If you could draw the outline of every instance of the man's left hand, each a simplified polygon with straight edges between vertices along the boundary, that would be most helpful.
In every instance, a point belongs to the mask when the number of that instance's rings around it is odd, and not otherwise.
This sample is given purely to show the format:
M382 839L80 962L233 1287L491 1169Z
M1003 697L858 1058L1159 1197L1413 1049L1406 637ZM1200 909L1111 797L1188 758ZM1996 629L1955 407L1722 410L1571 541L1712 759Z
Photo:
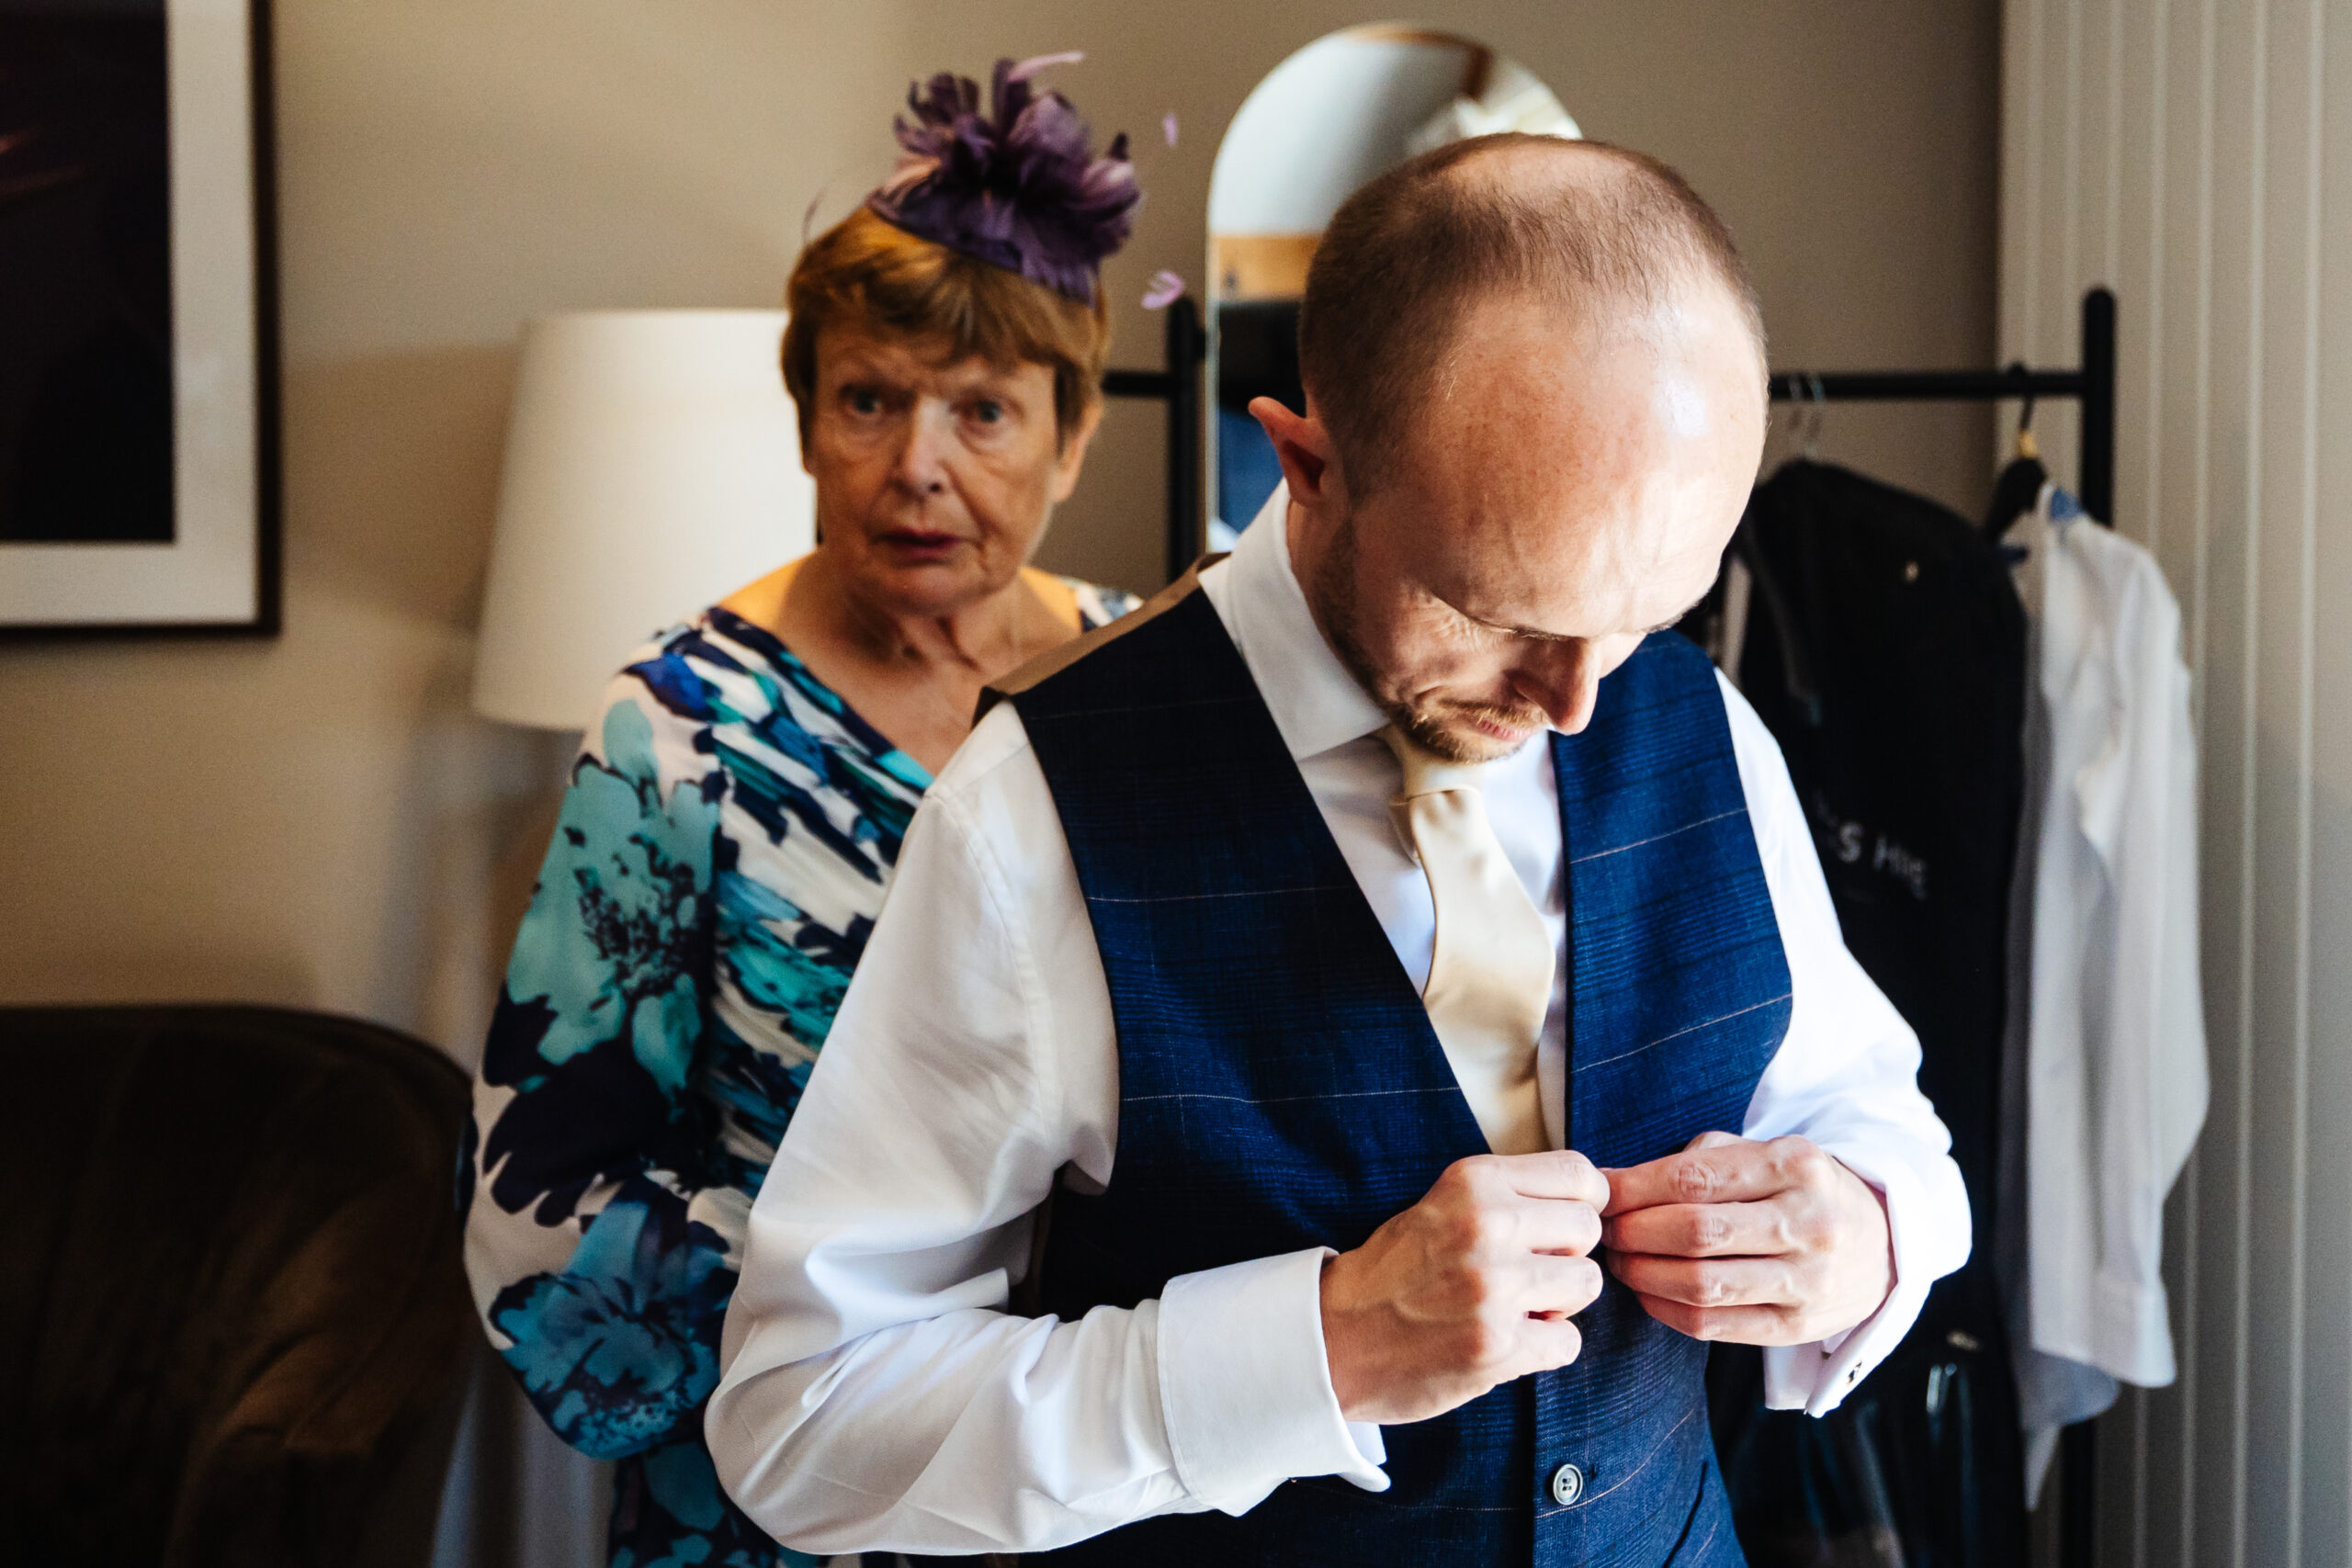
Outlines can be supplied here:
M1808 1344L1859 1325L1883 1304L1894 1283L1891 1236L1883 1197L1869 1184L1804 1137L1788 1136L1763 1143L1713 1131L1697 1137L1683 1152L1633 1168L1603 1171L1611 1192L1603 1214L1607 1268L1636 1293L1652 1317L1694 1338L1766 1345Z

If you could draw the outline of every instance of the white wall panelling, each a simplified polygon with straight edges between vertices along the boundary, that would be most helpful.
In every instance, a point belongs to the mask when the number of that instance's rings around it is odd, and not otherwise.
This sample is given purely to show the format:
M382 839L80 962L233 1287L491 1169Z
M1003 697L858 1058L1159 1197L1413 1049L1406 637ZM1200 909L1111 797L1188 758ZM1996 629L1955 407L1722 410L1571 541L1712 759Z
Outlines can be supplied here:
M2205 1135L2167 1208L2167 1267L2182 1376L2175 1388L2127 1393L2099 1428L2099 1562L2138 1568L2352 1565L2352 301L2343 272L2352 221L2352 0L2007 0L2004 47L2001 356L2062 363L2073 353L2075 300L2090 283L2111 284L2121 300L2116 525L2154 550L2182 602L2200 725L2204 970L2214 1090ZM2052 406L2037 417L2055 473L2074 473L2073 409Z

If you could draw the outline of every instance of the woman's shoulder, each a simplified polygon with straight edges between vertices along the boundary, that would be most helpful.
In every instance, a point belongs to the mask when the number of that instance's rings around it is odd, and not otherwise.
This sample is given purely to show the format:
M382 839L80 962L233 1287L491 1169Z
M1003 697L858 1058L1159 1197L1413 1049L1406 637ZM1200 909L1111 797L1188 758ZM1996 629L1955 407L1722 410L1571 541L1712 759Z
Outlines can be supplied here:
M662 706L671 725L692 729L692 746L714 767L731 773L750 757L767 772L789 772L805 790L828 791L838 785L837 771L822 760L829 751L862 757L894 779L911 771L912 764L799 659L773 629L734 609L732 598L713 605L655 638L620 676L620 685L640 689Z
M701 738L709 727L711 702L707 684L687 654L695 627L690 621L660 631L631 652L602 690L583 724L578 759L634 780L639 785L659 784L663 790L709 773L709 749Z
M680 742L707 756L709 747L695 738L740 715L745 705L766 708L774 678L773 658L783 650L762 646L766 634L718 605L661 630L633 650L607 684L588 728L592 751L596 735L617 715L630 714L663 740Z
M811 680L805 669L772 631L720 603L658 633L629 658L608 690L607 703L632 698L658 708L657 721L697 730L767 721L783 705L783 688Z

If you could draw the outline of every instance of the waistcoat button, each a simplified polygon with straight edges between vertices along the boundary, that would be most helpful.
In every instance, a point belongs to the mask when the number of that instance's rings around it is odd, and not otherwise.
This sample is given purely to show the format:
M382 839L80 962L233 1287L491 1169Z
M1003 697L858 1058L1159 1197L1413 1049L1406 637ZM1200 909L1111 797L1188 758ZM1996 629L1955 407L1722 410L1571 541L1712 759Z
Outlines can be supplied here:
M1585 1476L1579 1468L1571 1462L1557 1467L1551 1479L1551 1492L1555 1502L1564 1506L1574 1505L1581 1495L1585 1485Z

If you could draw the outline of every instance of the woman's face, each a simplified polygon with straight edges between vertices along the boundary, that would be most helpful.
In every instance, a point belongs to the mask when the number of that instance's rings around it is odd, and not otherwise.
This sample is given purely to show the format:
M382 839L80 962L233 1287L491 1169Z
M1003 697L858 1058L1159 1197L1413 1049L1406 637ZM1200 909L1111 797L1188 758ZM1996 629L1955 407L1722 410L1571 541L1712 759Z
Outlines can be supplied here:
M946 614L1006 586L1033 552L1052 510L1075 486L1095 415L1057 445L1053 372L1042 364L996 367L979 358L944 363L926 342L871 334L854 325L829 325L819 334L814 412L802 462L815 481L821 547L883 602L906 614Z

